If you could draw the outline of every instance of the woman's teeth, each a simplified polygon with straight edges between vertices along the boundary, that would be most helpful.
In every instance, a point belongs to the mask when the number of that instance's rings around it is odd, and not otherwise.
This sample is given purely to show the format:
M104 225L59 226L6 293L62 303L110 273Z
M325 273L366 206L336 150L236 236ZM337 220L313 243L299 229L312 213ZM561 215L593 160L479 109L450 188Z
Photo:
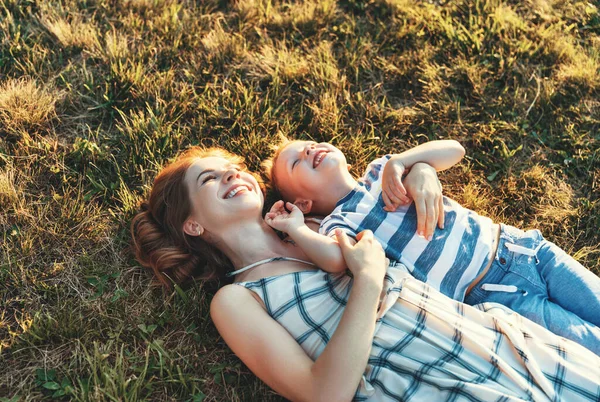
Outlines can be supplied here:
M226 195L226 199L229 199L235 196L239 191L246 190L246 188L242 186L238 186L240 187L237 187L232 190Z

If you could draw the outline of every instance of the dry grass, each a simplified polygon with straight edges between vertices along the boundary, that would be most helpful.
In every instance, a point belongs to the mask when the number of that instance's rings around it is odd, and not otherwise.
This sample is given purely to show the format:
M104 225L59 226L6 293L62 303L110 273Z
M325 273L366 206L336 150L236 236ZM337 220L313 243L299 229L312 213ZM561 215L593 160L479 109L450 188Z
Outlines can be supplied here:
M78 13L74 13L64 7L60 3L50 2L44 2L40 4L40 13L38 18L39 24L49 32L60 45L64 48L74 47L90 49L98 45L98 40L97 30L93 24L86 21L82 15Z
M432 139L456 138L468 149L464 162L440 175L447 194L472 209L503 222L526 228L537 228L593 271L600 275L600 52L600 14L596 3L571 0L441 1L376 0L372 1L262 0L227 2L213 0L194 2L139 0L112 2L0 0L0 373L0 400L72 399L77 400L282 400L251 374L225 346L210 321L207 310L216 286L197 283L167 295L154 288L129 251L128 225L159 167L191 144L220 145L246 157L251 168L257 171L280 132L289 137L330 141L344 149L356 175L376 156L401 150Z
M55 104L62 98L62 94L54 90L40 86L33 79L7 79L0 87L0 132L3 131L7 134L19 136L29 137L28 133L46 126L56 115Z

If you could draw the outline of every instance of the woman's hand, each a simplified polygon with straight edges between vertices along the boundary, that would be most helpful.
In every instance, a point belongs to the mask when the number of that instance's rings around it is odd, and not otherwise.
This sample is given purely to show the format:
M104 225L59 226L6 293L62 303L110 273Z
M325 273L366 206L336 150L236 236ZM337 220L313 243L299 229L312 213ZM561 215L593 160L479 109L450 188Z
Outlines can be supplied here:
M270 226L278 230L289 234L293 230L305 225L304 220L304 215L297 206L289 202L285 205L291 210L291 213L284 208L284 201L281 200L276 202L265 216L265 222Z
M437 223L440 229L444 229L444 213L442 191L442 187L438 179L435 169L426 163L416 163L411 169L410 173L406 177L404 181L404 185L408 193L413 199L415 204L417 215L417 233L431 241Z
M405 170L404 164L398 160L392 159L386 163L382 176L382 197L385 204L384 210L388 212L394 212L399 206L410 202L407 192L402 182L402 176Z
M347 266L357 280L364 277L369 277L375 280L376 283L382 286L383 281L389 261L386 257L382 247L379 242L375 240L373 233L369 230L362 231L356 237L357 243L352 246L347 236L342 230L337 229L335 233Z

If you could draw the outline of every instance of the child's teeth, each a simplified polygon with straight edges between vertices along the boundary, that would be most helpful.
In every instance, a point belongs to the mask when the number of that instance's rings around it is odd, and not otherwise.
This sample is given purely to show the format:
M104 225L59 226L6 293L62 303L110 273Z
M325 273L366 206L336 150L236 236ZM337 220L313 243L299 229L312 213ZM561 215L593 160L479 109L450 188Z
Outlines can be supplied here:
M320 153L317 157L315 161L315 167L316 167L320 164L323 157L324 157L324 153Z

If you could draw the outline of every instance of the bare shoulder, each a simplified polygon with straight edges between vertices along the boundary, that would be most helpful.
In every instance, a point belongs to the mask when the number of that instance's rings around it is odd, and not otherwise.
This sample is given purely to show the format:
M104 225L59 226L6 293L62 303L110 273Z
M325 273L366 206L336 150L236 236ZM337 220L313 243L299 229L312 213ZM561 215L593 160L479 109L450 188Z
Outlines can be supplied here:
M251 291L246 288L242 286L235 284L229 284L220 288L215 295L216 296L212 299L217 298L221 298L225 296L233 296L246 294Z
M243 308L248 302L255 301L252 291L242 286L233 284L229 284L218 290L211 302L211 316L218 310L219 312L225 310L231 313L236 311L241 307Z
M284 327L271 317L257 299L253 297L254 292L242 286L233 284L222 287L215 295L211 303L211 318L221 336L234 353L261 379L275 390L288 399L295 400L310 400L305 395L313 395L311 374L312 360Z

